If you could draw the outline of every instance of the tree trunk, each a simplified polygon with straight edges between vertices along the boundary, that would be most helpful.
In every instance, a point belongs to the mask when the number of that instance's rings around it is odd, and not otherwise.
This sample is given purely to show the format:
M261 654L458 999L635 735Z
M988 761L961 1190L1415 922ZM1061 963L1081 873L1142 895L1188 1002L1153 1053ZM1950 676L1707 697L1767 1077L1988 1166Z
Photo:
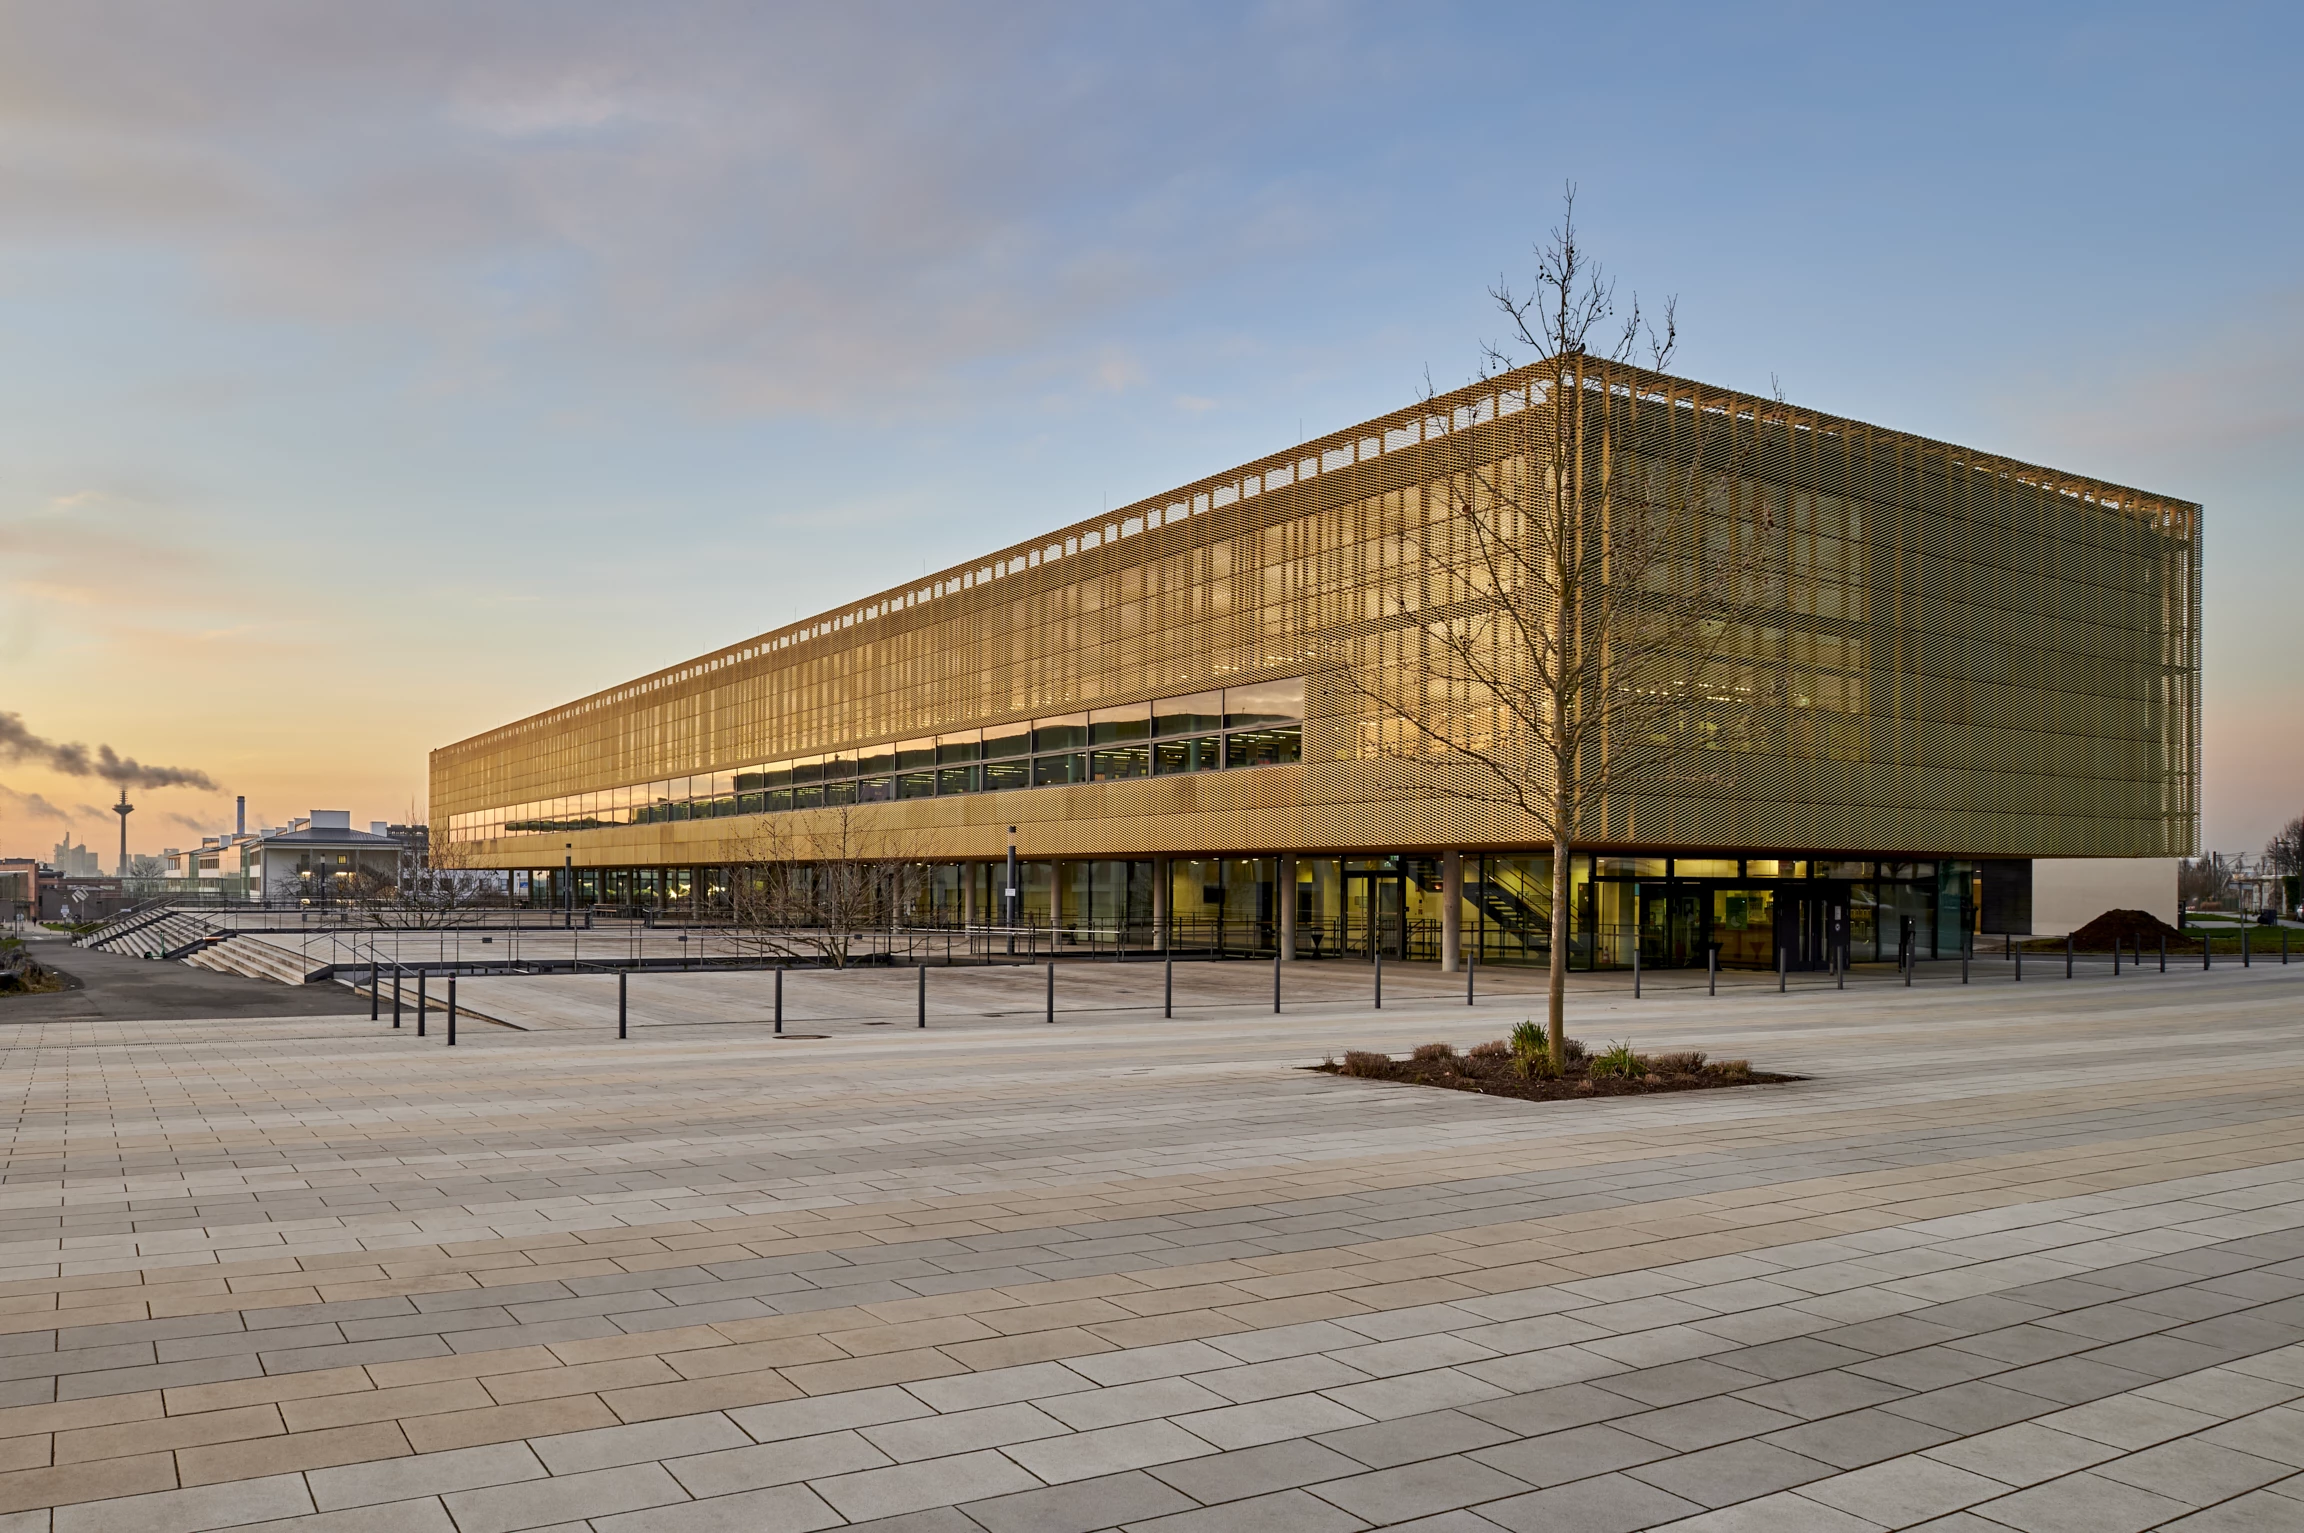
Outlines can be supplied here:
M1568 953L1572 927L1569 897L1569 844L1564 834L1556 832L1552 844L1552 934L1548 983L1548 1021L1550 1054L1555 1070L1565 1073L1567 1064L1564 1016Z

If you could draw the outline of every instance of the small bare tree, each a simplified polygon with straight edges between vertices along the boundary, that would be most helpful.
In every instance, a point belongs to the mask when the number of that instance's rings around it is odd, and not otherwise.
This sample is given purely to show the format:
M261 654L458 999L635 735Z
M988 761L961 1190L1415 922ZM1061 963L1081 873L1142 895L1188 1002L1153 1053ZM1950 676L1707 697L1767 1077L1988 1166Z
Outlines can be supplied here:
M485 911L506 903L506 873L467 866L463 849L441 845L433 849L427 866L404 863L397 878L371 869L360 869L338 883L338 894L361 922L385 929L432 930L466 926L481 920Z
M733 862L728 869L732 931L738 950L765 957L808 958L842 969L858 959L858 941L884 932L891 953L899 926L919 893L921 862L900 835L879 828L869 807L842 804L814 811L761 816L752 830L733 839Z
M1677 343L1675 303L1664 304L1660 331L1642 317L1636 297L1605 353L1594 349L1615 311L1612 285L1579 245L1570 186L1562 219L1539 250L1533 290L1491 289L1510 336L1485 347L1484 381L1496 384L1495 450L1440 483L1406 535L1419 595L1396 599L1391 617L1402 644L1389 666L1359 654L1342 670L1363 708L1365 753L1420 761L1412 791L1490 804L1552 848L1549 1048L1554 1069L1566 1066L1564 1004L1571 929L1570 849L1606 824L1609 801L1641 791L1702 786L1677 763L1714 738L1739 701L1711 670L1742 609L1767 593L1767 507L1737 493L1758 418L1705 411L1653 393ZM1651 372L1631 365L1642 349Z

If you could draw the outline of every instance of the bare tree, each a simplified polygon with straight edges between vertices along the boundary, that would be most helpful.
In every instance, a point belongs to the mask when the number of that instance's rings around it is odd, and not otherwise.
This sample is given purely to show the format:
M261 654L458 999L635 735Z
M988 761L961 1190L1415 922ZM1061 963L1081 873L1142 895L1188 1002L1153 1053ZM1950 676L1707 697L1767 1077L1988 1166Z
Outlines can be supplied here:
M1713 667L1747 607L1768 600L1772 510L1744 488L1745 463L1773 411L1764 403L1724 411L1689 407L1660 375L1677 343L1675 303L1664 303L1660 333L1633 302L1610 342L1598 334L1615 315L1614 287L1578 243L1571 186L1526 294L1499 283L1490 293L1509 326L1508 339L1486 345L1483 380L1495 384L1494 450L1439 484L1405 538L1419 565L1414 611L1403 596L1389 615L1400 644L1387 666L1361 655L1344 670L1362 705L1365 751L1421 761L1413 791L1490 804L1552 849L1549 1045L1555 1069L1566 1065L1564 1008L1570 928L1570 849L1605 825L1612 796L1702 786L1680 760L1734 729L1750 690L1724 682Z
M2271 837L2264 849L2264 859L2270 870L2281 875L2304 875L2304 815L2291 820Z
M899 925L916 898L922 874L918 855L900 836L879 827L871 808L842 804L814 811L758 817L755 829L735 839L728 875L733 936L740 951L766 957L809 958L840 969L859 959L859 942L884 931L892 953Z
M436 930L475 924L486 910L506 903L506 873L465 866L466 856L462 848L435 847L427 865L403 864L396 878L368 868L356 871L338 884L338 894L362 922L386 929Z
M2231 887L2235 870L2223 854L2210 851L2198 857L2181 861L2178 870L2178 891L2180 899L2190 908L2218 904Z

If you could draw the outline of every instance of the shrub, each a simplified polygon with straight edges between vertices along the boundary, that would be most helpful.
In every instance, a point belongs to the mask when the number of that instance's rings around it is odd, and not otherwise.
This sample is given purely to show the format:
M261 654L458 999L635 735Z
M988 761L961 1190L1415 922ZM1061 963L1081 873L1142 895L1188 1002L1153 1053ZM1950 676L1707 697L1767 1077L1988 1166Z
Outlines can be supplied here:
M1510 1046L1503 1040L1491 1040L1474 1045L1468 1052L1468 1058L1478 1061L1495 1061L1505 1059L1510 1053Z
M1633 1051L1628 1041L1619 1043L1613 1041L1607 1050L1592 1058L1588 1072L1594 1077L1614 1077L1632 1080L1648 1073L1648 1063L1644 1058Z
M1393 1062L1387 1054L1355 1050L1345 1052L1340 1069L1345 1076L1381 1078L1389 1075Z
M1456 1056L1452 1045L1445 1042L1434 1042L1414 1047L1410 1060L1420 1063L1444 1063L1453 1062Z
M1548 1043L1544 1030L1530 1019L1514 1026L1509 1037L1509 1049L1516 1055L1548 1052Z
M1697 1074L1702 1072L1707 1056L1703 1051L1685 1051L1654 1056L1651 1061L1651 1068L1660 1075Z
M1731 1082L1748 1082L1751 1077L1751 1069L1748 1061L1743 1059L1718 1061L1713 1067L1715 1073L1723 1080Z

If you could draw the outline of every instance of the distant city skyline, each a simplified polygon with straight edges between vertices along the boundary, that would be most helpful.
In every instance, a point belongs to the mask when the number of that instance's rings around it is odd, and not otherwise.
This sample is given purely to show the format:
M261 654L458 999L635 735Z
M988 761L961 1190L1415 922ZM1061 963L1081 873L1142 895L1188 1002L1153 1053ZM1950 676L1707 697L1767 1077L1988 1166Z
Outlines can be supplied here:
M315 11L282 3L199 9L96 1L71 7L0 6L0 326L0 707L41 737L189 765L213 785L136 788L133 853L227 832L241 792L253 827L332 806L367 820L422 817L428 749L880 589L894 548L934 568L1377 413L1468 376L1499 327L1485 287L1522 281L1571 178L1590 245L1630 295L1679 294L1683 374L1842 413L2203 503L2207 530L2205 846L2249 853L2304 806L2304 614L2290 592L2304 547L2293 494L2304 450L2304 186L2287 107L2304 21L2274 5L1588 12L1337 4L1151 8L448 4ZM118 843L104 778L0 760L0 853L38 856L68 831L110 865Z

